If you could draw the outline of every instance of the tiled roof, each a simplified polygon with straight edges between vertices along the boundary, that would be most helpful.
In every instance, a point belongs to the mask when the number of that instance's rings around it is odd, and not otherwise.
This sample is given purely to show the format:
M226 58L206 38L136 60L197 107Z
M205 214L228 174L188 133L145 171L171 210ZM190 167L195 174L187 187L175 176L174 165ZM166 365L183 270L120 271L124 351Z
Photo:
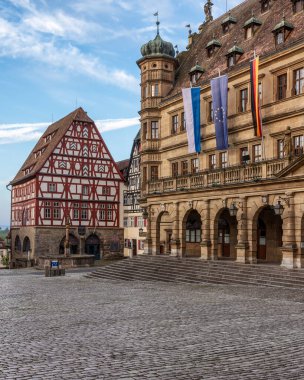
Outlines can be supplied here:
M200 33L193 33L193 42L188 51L179 53L178 58L180 64L176 74L176 80L173 88L168 95L169 98L181 92L181 88L190 86L190 81L189 73L191 69L196 63L204 67L205 71L197 84L208 83L210 79L218 75L218 68L222 74L236 70L239 66L246 65L254 55L254 48L261 59L265 56L286 48L293 44L304 42L304 11L293 14L292 4L292 0L271 0L271 9L264 13L261 13L261 5L260 1L254 0L248 0L233 8L230 12L237 22L231 25L228 33L224 34L222 25L223 21L228 19L229 12L212 21L204 24L200 28ZM272 32L276 25L282 21L284 12L286 22L291 23L294 27L286 42L277 46ZM249 39L245 40L244 24L252 17L252 13L263 24L257 28L253 37ZM239 46L244 52L234 67L228 69L226 53L235 45ZM221 45L209 59L206 47L210 41L217 39Z
M86 112L80 107L55 123L51 124L43 134L20 169L14 179L10 183L11 185L15 185L18 183L28 179L32 177L39 171L60 141L68 129L71 125L73 121L80 121L93 123L93 120L87 116ZM31 167L31 169L25 176L25 170ZM49 135L53 135L49 141L46 141L47 136L51 136ZM37 155L37 152L41 151L45 149L41 154Z

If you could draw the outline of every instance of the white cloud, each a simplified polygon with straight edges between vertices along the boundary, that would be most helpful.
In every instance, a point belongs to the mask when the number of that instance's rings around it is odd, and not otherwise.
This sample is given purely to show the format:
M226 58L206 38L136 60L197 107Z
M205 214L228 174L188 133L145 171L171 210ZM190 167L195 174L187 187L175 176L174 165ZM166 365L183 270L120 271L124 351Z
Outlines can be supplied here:
M38 140L44 132L47 127L50 123L16 123L12 124L0 124L0 145L25 142ZM104 133L125 128L127 128L139 125L139 120L136 116L135 118L117 119L96 120L95 123L101 133Z

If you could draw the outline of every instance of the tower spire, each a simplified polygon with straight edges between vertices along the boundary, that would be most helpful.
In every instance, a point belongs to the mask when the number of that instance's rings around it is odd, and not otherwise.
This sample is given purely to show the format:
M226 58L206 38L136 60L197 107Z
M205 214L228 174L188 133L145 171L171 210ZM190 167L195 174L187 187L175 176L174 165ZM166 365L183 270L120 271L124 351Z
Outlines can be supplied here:
M154 15L156 18L157 16L156 26L157 24L157 35L159 35L159 27L160 23L159 19L159 15L158 10Z

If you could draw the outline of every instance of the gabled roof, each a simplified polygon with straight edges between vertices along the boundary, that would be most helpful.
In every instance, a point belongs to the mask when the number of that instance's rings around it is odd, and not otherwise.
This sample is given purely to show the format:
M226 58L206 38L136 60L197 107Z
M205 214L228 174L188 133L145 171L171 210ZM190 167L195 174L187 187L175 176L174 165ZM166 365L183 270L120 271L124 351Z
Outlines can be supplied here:
M33 177L42 167L55 148L63 137L73 122L74 121L80 121L84 122L95 123L94 122L81 107L80 107L63 118L50 125L41 137L18 172L14 179L10 183L10 185L15 185L20 182L23 182ZM29 168L31 169L28 174L24 175L24 171ZM46 141L47 136L53 136L49 141ZM45 150L39 155L36 154L43 149Z
M168 98L180 94L183 87L189 87L189 73L194 63L197 59L199 65L203 66L205 71L196 85L210 82L210 80L218 75L218 68L223 74L237 70L241 66L248 65L254 54L254 49L261 59L276 52L294 45L304 43L304 37L303 29L304 19L304 12L293 13L292 3L290 0L272 1L270 10L264 13L261 12L261 3L256 0L246 0L231 10L231 14L238 21L231 26L228 33L223 34L222 23L226 21L230 17L228 12L217 19L203 24L200 33L193 34L193 41L188 51L180 52L177 57L179 64L176 74L176 80L172 89L168 95ZM286 19L293 25L294 29L283 45L276 45L273 36L272 32L276 25L282 21L283 10L284 10ZM227 60L225 55L234 44L237 40L237 46L242 49L244 53L233 67L227 69ZM252 13L262 24L250 39L245 39L244 25L248 20L252 18ZM209 42L213 40L215 35L221 46L215 52L212 57L208 57L208 52L206 48ZM162 101L166 102L166 98Z

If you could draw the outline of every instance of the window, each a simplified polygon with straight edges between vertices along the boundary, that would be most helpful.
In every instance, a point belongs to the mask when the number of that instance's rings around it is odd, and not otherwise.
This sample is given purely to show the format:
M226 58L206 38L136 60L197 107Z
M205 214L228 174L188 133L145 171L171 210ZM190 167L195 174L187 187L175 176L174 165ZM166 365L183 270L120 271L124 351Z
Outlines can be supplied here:
M262 160L262 148L261 144L258 144L253 146L253 154L254 162L258 162Z
M199 170L199 159L197 158L193 158L195 159L191 159L191 173L197 173Z
M190 229L187 229L186 232L186 242L197 243L201 242L201 230L199 229L194 230Z
M261 105L262 103L263 93L263 89L262 84L260 81L258 84L259 97L259 101Z
M240 112L245 112L247 111L248 97L248 90L247 88L245 89L240 90Z
M294 148L294 154L298 156L299 155L303 154L304 140L304 135L298 135L300 136L296 136L293 138Z
M78 220L79 218L79 205L78 203L74 203L73 206L73 219Z
M127 228L128 226L128 217L124 217L124 227Z
M48 191L51 192L56 192L56 184L54 183L49 183L48 186Z
M234 55L229 55L228 58L228 64L227 62L228 67L231 67L235 65L236 63L236 56Z
M263 13L269 10L270 6L270 1L268 0L262 0L261 3L261 13Z
M303 10L304 8L304 1L302 0L292 0L293 6L293 12L296 13L297 13Z
M87 196L89 193L89 186L87 185L83 185L82 188L82 195Z
M186 129L186 125L185 114L186 113L182 112L181 117L181 131L185 131Z
M242 164L248 164L250 160L250 157L248 147L244 147L240 149L240 159Z
M287 74L285 73L283 74L278 76L277 79L277 99L280 100L284 99L286 98L287 82Z
M111 187L107 186L103 186L102 189L102 195L110 195L111 193Z
M172 134L173 134L177 133L178 127L178 115L174 115L173 117L172 115L172 132L171 130Z
M143 217L138 217L137 219L137 223L138 227L143 228L144 226L144 221Z
M209 154L209 169L211 169L211 170L216 168L216 156L215 154L211 154L210 156Z
M82 204L81 207L81 219L84 220L88 220L88 205L86 204Z
M135 225L135 218L134 217L130 217L129 220L130 224L129 222L129 227L134 227Z
M159 94L159 88L158 84L154 84L153 86L152 84L152 97L157 97Z
M284 41L284 31L282 30L280 30L276 32L275 37L276 45L282 44Z
M61 211L59 202L54 202L53 215L53 219L57 220L61 219Z
M142 137L143 135L143 140L146 140L148 138L147 131L147 122L143 123L143 130Z
M221 152L220 155L220 164L221 168L226 168L228 165L228 161L227 156L228 156L227 152Z
M44 213L44 218L47 219L51 219L51 208L48 206L50 206L50 202L46 202L45 204ZM20 216L19 219L20 221Z
M110 209L111 205L108 205L107 216L107 220L109 221L113 221L113 211L114 210Z
M277 141L277 157L280 158L284 158L284 141L285 140L281 139Z
M157 139L159 138L158 121L152 121L151 124L151 139Z
M294 71L294 94L297 95L304 93L304 67Z
M172 163L172 177L177 177L178 175L178 162L174 162L176 163Z
M182 161L181 164L181 172L182 170L181 174L183 175L187 175L188 173L188 161Z
M210 101L208 103L208 108L207 112L208 118L208 122L213 122L214 115L213 110L213 103L214 102Z
M155 181L158 180L158 166L151 166L151 181Z
M227 34L229 31L229 22L226 23L222 25L223 34Z
M245 39L249 39L253 36L254 32L253 29L253 25L250 26L245 29Z

